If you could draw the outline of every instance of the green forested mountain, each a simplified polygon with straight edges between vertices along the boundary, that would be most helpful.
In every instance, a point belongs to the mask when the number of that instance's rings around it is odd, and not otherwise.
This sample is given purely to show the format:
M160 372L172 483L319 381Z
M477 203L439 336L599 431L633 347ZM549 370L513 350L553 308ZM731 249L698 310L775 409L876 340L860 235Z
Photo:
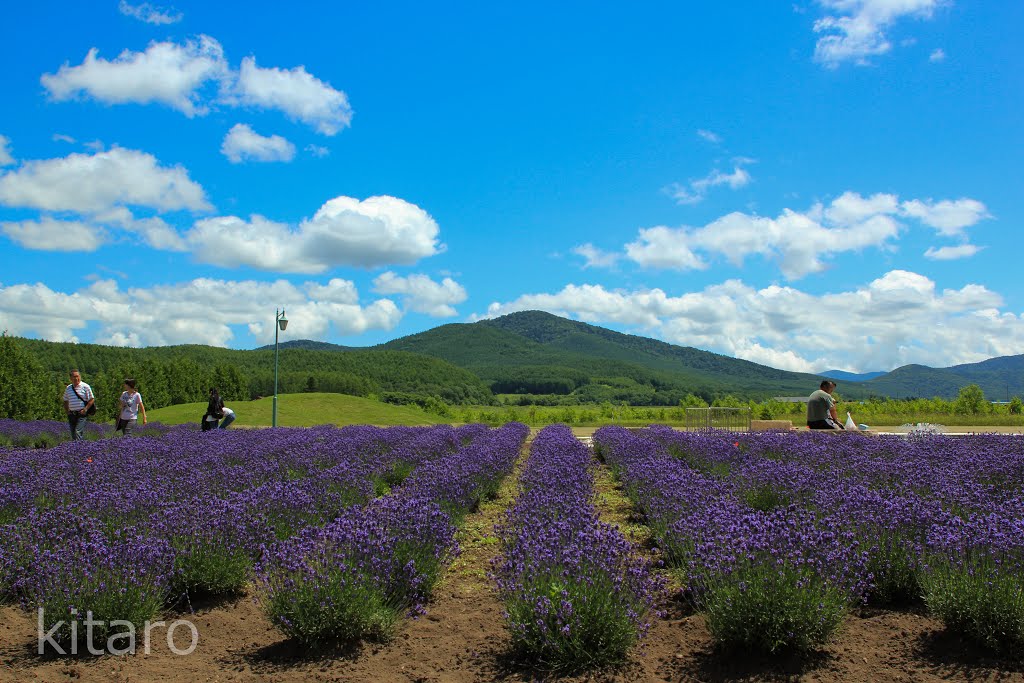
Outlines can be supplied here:
M313 350L340 351L348 351L359 350L358 347L349 347L326 342L304 339L300 340L291 340L279 343L279 348L285 348ZM257 348L256 350L274 350L275 346L271 344Z
M470 324L451 324L389 342L383 348L400 349L435 356L472 371L488 382L495 393L575 394L583 401L624 400L637 404L675 404L681 394L694 393L709 401L727 394L759 399L782 395L807 396L818 384L822 376L784 371L714 353L614 331L537 311L527 311ZM943 368L909 365L863 382L844 382L839 391L844 398L910 397L955 399L962 387L977 383L990 400L1003 400L1024 395L1024 354Z
M781 395L806 395L818 386L819 376L785 371L688 347L681 347L643 337L630 335L536 311L527 311L470 324L450 324L389 342L383 348L415 352L440 358L478 374L497 393L542 394L574 394L584 401L626 401L636 404L675 405L688 394L696 394L709 401L729 393L758 399ZM843 395L852 398L868 394L851 386Z
M528 311L470 324L449 324L365 350L306 340L280 343L280 393L323 392L377 397L393 403L417 403L429 409L439 408L438 400L451 404L491 404L499 393L522 403L628 403L634 405L676 405L697 396L709 403L729 396L760 400L782 395L805 396L818 386L820 376L785 371L705 351L626 334L536 311ZM229 401L273 394L273 347L243 351L196 345L134 349L87 344L58 343L0 336L0 386L18 388L0 395L0 416L59 417L58 395L66 384L68 369L78 368L97 392L101 414L112 418L124 377L137 377L148 408L205 400L207 389L215 385ZM954 399L962 387L977 383L991 401L1024 395L1024 354L943 368L909 365L865 382L844 382L839 391L845 400L880 396Z
M1024 355L998 357L975 363L956 365L945 368L935 368L919 365L902 366L882 376L862 383L864 388L875 394L893 397L916 397L923 398L940 397L948 399L955 398L961 388L970 384L977 384L989 400L1009 400L1015 396L1024 396Z

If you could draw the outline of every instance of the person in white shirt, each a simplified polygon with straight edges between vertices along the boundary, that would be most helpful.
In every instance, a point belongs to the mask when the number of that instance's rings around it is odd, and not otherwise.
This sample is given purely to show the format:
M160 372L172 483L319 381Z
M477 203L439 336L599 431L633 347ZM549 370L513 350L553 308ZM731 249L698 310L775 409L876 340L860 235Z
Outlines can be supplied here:
M128 377L124 382L124 390L120 398L120 405L121 409L116 429L122 431L124 436L128 436L134 429L137 423L138 415L141 411L143 426L147 423L146 413L141 394L136 389L136 380Z
M223 407L222 410L224 416L222 420L219 425L219 429L226 429L235 419L235 414L233 410L227 407Z
M73 369L70 373L71 384L67 385L62 398L64 410L67 414L72 441L84 440L84 432L90 413L90 408L95 413L95 398L91 387L86 383L82 382L79 370Z

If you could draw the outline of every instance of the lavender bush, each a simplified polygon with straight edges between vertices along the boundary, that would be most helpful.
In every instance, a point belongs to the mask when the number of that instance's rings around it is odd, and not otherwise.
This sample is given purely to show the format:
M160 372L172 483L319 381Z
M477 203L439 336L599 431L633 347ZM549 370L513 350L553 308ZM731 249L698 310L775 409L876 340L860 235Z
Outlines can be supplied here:
M0 447L39 448L50 448L62 442L70 440L70 434L68 425L66 421L43 420L24 421L7 418L0 418ZM86 426L85 434L87 439L96 440L113 434L112 428L108 425L90 421Z
M187 598L199 595L222 595L242 592L252 576L254 549L272 541L273 534L267 523L261 518L251 516L243 504L237 501L198 498L185 505L166 505L152 516L148 530L152 537L164 540L170 549L172 559L169 580L172 600L180 595Z
M546 668L554 670L577 669L620 661L648 627L647 618L661 588L628 540L615 528L600 522L593 506L592 463L590 453L563 424L547 427L535 439L521 479L522 493L497 530L503 553L494 562L494 575L516 650Z
M988 650L1002 654L1020 653L1024 647L1024 499L1019 499L1000 510L986 515L972 515L966 520L957 520L944 528L935 528L929 540L929 566L922 576L926 605L945 623L946 627L965 636Z
M335 640L388 637L402 606L388 597L384 584L392 548L383 525L375 518L353 509L350 513L338 518L323 528L312 528L273 547L263 558L259 570L263 607L272 622L286 635L307 647L316 647Z
M117 621L128 622L137 630L159 613L163 606L167 587L169 552L165 544L126 530L108 537L95 522L65 511L48 511L26 524L13 540L23 571L14 583L14 589L21 597L25 608L40 610L44 631L53 631L55 641L64 643L93 636L88 646L102 649L109 637L120 632ZM103 623L90 634L71 625L90 616L95 621Z

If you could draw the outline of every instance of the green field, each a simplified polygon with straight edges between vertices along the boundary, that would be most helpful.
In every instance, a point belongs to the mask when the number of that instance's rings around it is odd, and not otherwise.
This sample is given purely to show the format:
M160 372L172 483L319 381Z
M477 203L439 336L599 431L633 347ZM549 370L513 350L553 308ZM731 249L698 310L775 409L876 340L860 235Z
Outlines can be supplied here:
M447 418L426 412L414 406L400 406L348 395L332 393L300 393L279 395L278 426L312 426L322 424L372 424L381 426L479 422L495 425L517 420L533 427L559 422L575 427L595 427L607 424L638 426L659 423L680 427L686 425L685 410L680 407L657 407L594 405L557 407L531 406L452 406ZM884 428L909 423L924 422L948 426L983 425L1024 429L1024 416L1006 414L1005 409L984 414L964 415L923 410L889 415L880 413L875 406L841 403L840 418L845 418L846 409L852 411L855 421L867 423L873 428ZM233 426L244 427L270 426L271 422L272 399L268 397L256 401L246 402L232 401L227 406L236 411L237 419ZM171 406L147 412L148 419L168 424L199 422L206 409L206 403L191 403ZM785 405L785 411L770 418L792 420L794 426L804 426L804 405ZM768 418L760 414L759 404L751 404L751 418Z
M304 427L325 424L345 425L352 424L369 424L382 426L434 424L447 421L413 406L399 406L348 395L328 393L279 394L278 413L278 426ZM236 412L236 420L231 427L243 427L270 426L272 419L272 397L268 397L249 402L233 401L226 405ZM206 411L206 402L174 405L147 412L147 419L167 424L198 423Z

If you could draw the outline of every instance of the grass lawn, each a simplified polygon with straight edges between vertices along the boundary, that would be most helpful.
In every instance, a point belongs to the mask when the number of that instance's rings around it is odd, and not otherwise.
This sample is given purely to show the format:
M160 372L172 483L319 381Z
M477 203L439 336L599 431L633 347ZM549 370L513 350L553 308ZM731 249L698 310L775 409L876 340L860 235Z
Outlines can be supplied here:
M278 426L311 426L323 424L347 425L352 424L371 424L380 426L433 424L447 421L413 406L397 406L359 397L332 393L303 393L299 394L280 394L278 404ZM232 426L270 426L272 421L272 396L253 401L232 401L225 404L236 412L236 420ZM207 403L203 402L170 406L154 410L147 410L147 419L167 424L177 424L200 421L206 410Z

